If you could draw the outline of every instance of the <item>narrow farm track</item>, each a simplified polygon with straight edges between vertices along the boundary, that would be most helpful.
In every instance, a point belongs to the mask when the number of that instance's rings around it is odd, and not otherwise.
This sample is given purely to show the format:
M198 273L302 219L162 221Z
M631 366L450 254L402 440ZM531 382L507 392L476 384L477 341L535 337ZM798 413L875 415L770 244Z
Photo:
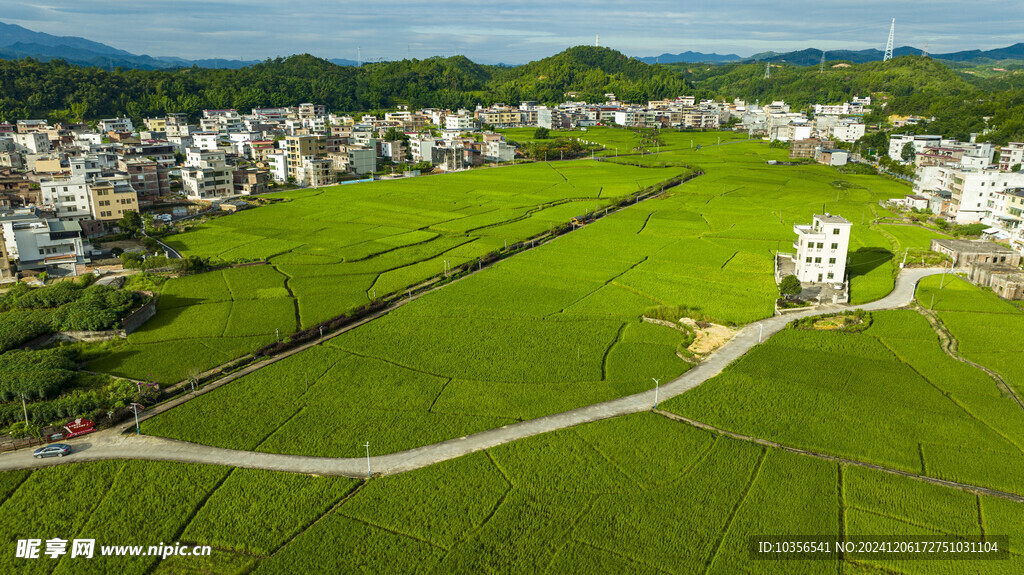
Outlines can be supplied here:
M116 459L135 459L200 463L278 471L363 478L367 475L367 460L363 458L333 458L278 454L226 449L164 438L120 433L114 428L69 441L76 451L71 458L34 459L28 450L0 455L0 471L41 467L77 462ZM396 453L371 457L369 463L375 475L390 475L414 470L514 441L595 421L651 410L654 406L656 391L652 390L560 413L520 422L470 435ZM854 308L876 311L906 307L913 302L916 285L921 278L942 273L943 269L919 268L902 271L891 294L880 300L859 306L828 305L783 316L776 316L746 326L724 345L698 365L657 390L658 400L666 400L686 392L713 377L756 345L780 331L794 319Z
M998 373L986 367L976 363L959 354L958 347L958 342L935 312L922 306L918 306L918 310L927 320L940 339L942 350L952 358L982 371L992 378L1000 390L1011 397L1023 410L1024 403L1015 392Z
M1024 496L968 484L945 480L886 467L879 465L811 451L789 446L765 439L735 433L728 431L666 411L655 408L654 412L674 421L678 421L709 432L734 439L749 442L806 456L848 465L872 469L921 481L968 492L978 495L986 495L1014 501L1024 503Z

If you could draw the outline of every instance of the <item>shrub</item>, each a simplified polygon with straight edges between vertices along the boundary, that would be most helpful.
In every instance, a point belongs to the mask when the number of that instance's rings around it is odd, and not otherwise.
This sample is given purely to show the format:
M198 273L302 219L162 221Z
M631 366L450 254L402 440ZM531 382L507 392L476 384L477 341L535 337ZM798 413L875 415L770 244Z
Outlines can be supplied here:
M790 295L794 296L800 294L802 290L801 284L798 278L794 275L788 275L781 280L779 288L782 295Z

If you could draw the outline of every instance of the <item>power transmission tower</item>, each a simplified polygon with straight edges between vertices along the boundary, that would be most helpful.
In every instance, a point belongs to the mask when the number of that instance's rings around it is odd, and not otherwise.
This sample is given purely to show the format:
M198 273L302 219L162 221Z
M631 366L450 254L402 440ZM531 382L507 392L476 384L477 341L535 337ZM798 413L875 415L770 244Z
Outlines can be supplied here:
M595 47L599 47L599 35L595 35Z
M765 70L764 79L769 79L770 77L770 63L768 63Z
M893 55L894 38L895 18L893 18L888 39L884 56L883 61L887 61L892 59Z
M361 54L361 47L357 47L357 57L358 67L361 67L362 63Z
M926 42L922 51L922 57L928 57L928 42Z
M826 55L825 51L822 51L821 61L820 62L819 69L819 73L823 73L825 66L826 59Z

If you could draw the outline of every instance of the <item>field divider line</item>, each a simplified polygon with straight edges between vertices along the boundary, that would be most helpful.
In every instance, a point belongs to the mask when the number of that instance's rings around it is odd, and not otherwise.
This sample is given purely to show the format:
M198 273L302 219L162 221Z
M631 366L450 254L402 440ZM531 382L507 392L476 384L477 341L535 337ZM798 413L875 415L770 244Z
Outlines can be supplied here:
M917 309L927 320L940 339L942 350L952 358L980 370L988 375L993 379L1000 390L1006 393L1024 410L1024 403L1016 393L1005 381L1000 375L993 370L972 361L961 355L958 349L958 341L934 310L929 310L918 304Z
M182 523L180 527L174 535L169 541L179 541L184 533L195 518L213 496L233 474L237 468L229 468L222 478L206 494L196 505ZM158 565L160 565L160 561L154 558L154 562L144 571L147 575L154 572Z
M883 347L890 351L897 360L905 365L937 392L948 400L961 411L978 423L989 430L1015 448L1024 455L1024 448L1005 433L977 415L963 403L953 396L953 393L943 389L922 373L915 367L905 360L886 342L879 338L876 338ZM922 465L924 464L923 449L922 452Z
M311 529L323 519L334 512L353 497L359 493L366 484L368 480L362 479L355 487L348 490L332 505L327 510L311 521L294 535L280 545L267 556L266 559L271 559L275 556L282 550L298 538Z
M673 420L688 424L701 429L736 440L750 442L764 446L783 450L797 454L842 464L876 470L917 480L974 494L986 495L1017 502L1024 503L1024 496L995 489L931 477L861 461L788 446L774 441L741 434L729 431L673 413L657 409L653 412Z
M704 575L706 575L710 572L733 523L751 490L758 478L768 453L768 448L762 447L759 457L744 488L730 512L722 528L721 533L717 539L705 563Z
M935 531L955 537L963 534L952 533L942 526L923 524L904 517L889 514L878 510L862 507L855 505L850 505L847 509L852 509L864 513L868 513L876 516L885 518L923 529ZM978 494L973 494L975 498L980 497Z

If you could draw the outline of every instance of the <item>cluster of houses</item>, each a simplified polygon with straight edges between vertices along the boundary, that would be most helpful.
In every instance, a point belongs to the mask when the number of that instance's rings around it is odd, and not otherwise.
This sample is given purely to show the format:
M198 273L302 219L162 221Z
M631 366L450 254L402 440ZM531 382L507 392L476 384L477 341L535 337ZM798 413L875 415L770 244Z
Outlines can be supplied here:
M1020 169L1024 158L1024 142L1013 142L999 148L988 142L961 142L935 135L892 135L890 139L889 157L895 161L914 165L913 193L891 201L896 204L922 211L926 210L960 224L982 223L988 226L984 234L991 239L1007 241L1014 248L1024 253L1024 229L1021 225L1024 208L1024 172ZM914 153L912 159L905 159L904 149L913 146Z

